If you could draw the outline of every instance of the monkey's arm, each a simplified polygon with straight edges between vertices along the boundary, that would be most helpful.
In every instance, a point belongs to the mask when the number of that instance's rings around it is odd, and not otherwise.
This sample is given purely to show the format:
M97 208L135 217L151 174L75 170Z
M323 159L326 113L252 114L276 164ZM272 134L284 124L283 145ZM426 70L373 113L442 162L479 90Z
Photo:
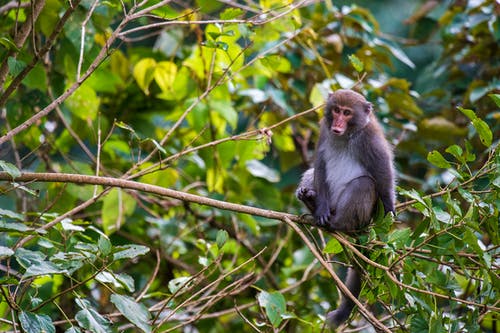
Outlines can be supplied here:
M296 197L303 202L313 215L316 210L316 192L314 189L314 168L311 168L304 173L296 191Z
M375 185L377 193L383 204L385 213L391 212L395 213L395 197L394 172L392 159L392 155L388 147L384 143L380 142L379 143L372 145L372 149L361 156L362 161L370 174L375 180Z
M326 162L322 157L323 153L319 153L315 161L314 166L314 187L316 191L316 209L313 213L318 226L323 227L327 226L330 219L330 198L329 189L326 182Z

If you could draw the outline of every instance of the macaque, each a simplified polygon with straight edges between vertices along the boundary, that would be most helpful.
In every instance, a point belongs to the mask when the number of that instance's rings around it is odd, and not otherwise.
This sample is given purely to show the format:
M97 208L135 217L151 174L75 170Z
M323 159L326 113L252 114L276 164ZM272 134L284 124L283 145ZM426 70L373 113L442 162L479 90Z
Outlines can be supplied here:
M317 145L314 167L306 171L296 191L297 198L303 202L313 215L316 226L329 231L356 232L369 224L379 199L383 205L385 213L394 212L395 193L394 186L394 172L392 151L372 110L372 105L360 94L354 91L341 89L329 94L326 105L323 119L320 125L320 133ZM355 304L344 295L340 306L327 314L327 321L330 326L336 327L347 320ZM354 296L358 298L361 288L361 274L356 268L349 268L345 284Z

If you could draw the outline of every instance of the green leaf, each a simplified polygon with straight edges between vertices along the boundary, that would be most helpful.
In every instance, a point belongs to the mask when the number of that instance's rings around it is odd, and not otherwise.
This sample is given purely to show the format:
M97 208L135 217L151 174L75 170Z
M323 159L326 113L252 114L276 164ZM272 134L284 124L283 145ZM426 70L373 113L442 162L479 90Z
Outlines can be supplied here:
M494 101L498 108L499 107L500 109L500 94L489 94L488 96Z
M228 238L228 234L226 230L218 230L216 238L216 242L219 249L223 247L226 242Z
M120 246L116 246L114 249L119 251L113 254L113 258L114 260L118 260L127 258L131 259L144 254L148 253L150 249L148 247L140 245L132 244L127 244L129 245Z
M410 328L410 332L413 333L417 333L428 332L428 321L424 318L418 315L414 315L411 320Z
M405 64L409 67L411 68L415 68L415 64L408 57L401 48L394 43L387 40L383 40L379 38L374 38L373 41L376 45L383 47L389 50L392 54L392 55Z
M445 151L451 154L458 160L461 162L463 162L466 160L462 157L463 153L463 149L460 146L456 145L451 145L453 146L449 146Z
M89 302L83 299L78 299L78 298L74 300L82 310L78 311L75 317L76 321L78 322L79 326L94 333L107 333L111 331L110 322L100 314L93 308L91 306Z
M237 112L232 105L231 101L215 100L211 100L209 103L209 107L216 112L225 120L226 120L233 129L236 128L238 118L238 114Z
M278 55L269 55L259 60L261 63L268 68L274 71L280 72L283 73L290 73L291 71L291 65L290 61L286 58L282 56Z
M478 118L474 111L469 109L465 109L461 107L458 107L458 111L459 110L471 120L472 124L478 133L480 137L481 142L487 147L491 146L492 140L492 135L493 137L491 130L487 124L486 122L481 119Z
M9 73L14 76L16 76L26 67L26 63L13 57L9 57L7 63L8 63Z
M20 50L13 41L9 38L4 36L0 38L0 45L2 45L9 51L14 51L19 52Z
M348 57L351 64L358 73L363 71L364 69L364 65L362 61L356 56L353 54L352 54L348 56Z
M15 219L20 221L24 221L25 218L24 215L11 211L12 210L2 209L0 207L0 216L6 217L10 219Z
M143 92L147 95L149 95L149 86L154 78L156 63L155 59L149 58L144 58L138 62L135 66L133 71L133 75L137 83Z
M47 333L55 333L55 327L52 322L51 318L47 315L40 315L28 312L22 311L19 315L19 321L24 332L29 333L38 333L42 332Z
M284 297L281 293L277 291L270 293L263 291L258 294L257 298L260 306L264 308L267 316L271 323L273 327L278 327L283 319L282 317L286 312L286 301Z
M332 254L337 254L342 252L343 251L343 247L342 246L337 239L333 238L331 239L330 239L323 250L323 253Z
M96 275L96 280L102 283L108 283L112 284L116 288L124 288L130 292L134 292L135 290L134 281L132 277L124 273L120 274L104 271Z
M404 246L408 240L412 232L410 228L405 228L403 229L397 229L390 233L388 237L387 243L393 245L394 248L398 249L404 247Z
M255 177L263 178L272 183L276 183L280 181L280 175L278 171L270 168L261 162L257 160L253 159L246 162L245 164L248 171L251 174Z
M6 172L11 176L13 180L16 178L21 176L21 171L14 165L8 162L2 161L0 161L0 168Z
M457 107L459 111L460 111L472 121L473 120L477 119L477 117L474 111L469 109L465 109L461 107Z
M473 120L472 119L472 123L479 135L480 139L480 140L484 146L489 147L491 146L492 142L492 138L493 136L491 130L485 121L481 119L477 118Z
M120 128L124 129L131 132L131 133L135 133L135 131L131 126L127 124L122 121L115 121L115 125Z
M92 121L96 119L100 104L100 99L97 95L95 91L89 85L84 83L64 102L68 109L76 116L81 119L85 121Z
M165 149L155 140L150 138L149 138L144 141L147 141L153 143L153 145L157 148L155 149L159 150L162 154L167 155L167 153Z
M243 10L239 8L226 8L220 15L220 19L223 20L230 20L234 19L239 16L244 14Z
M452 166L451 165L438 151L434 150L434 151L428 153L427 159L430 162L434 165L440 168L449 168Z
M24 268L28 268L29 266L37 264L44 261L46 257L46 255L39 251L33 251L26 249L22 248L18 248L15 252L15 256L18 263Z
M142 304L137 303L134 299L128 296L113 294L110 299L111 301L117 308L128 320L139 328L145 333L151 332L151 326L147 323L151 319L151 315L147 308Z
M109 255L111 251L112 245L108 237L105 236L101 234L98 240L98 247L100 252L105 256Z
M40 262L32 265L28 267L23 275L23 278L27 278L29 277L45 275L62 274L68 274L67 270L62 269L60 268L56 265L51 262L47 261L42 261Z

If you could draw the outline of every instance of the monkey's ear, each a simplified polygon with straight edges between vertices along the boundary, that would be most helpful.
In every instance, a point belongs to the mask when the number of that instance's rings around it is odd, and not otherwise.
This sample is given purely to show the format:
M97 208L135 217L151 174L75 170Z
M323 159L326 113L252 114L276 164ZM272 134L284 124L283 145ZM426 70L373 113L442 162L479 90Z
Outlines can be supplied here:
M373 111L373 107L371 103L367 102L366 101L364 108L366 113L368 114Z

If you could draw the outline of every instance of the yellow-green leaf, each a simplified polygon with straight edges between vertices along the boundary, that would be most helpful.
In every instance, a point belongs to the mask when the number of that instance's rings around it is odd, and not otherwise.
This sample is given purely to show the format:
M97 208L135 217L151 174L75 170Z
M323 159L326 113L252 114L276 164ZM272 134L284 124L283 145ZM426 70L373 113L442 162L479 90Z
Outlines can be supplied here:
M172 90L173 84L175 80L177 72L177 67L175 63L168 61L162 61L157 64L154 71L154 77L155 81L163 92Z
M124 224L126 217L132 215L135 209L136 203L134 198L121 189L116 188L111 190L109 194L103 199L102 214L102 221L104 232L108 235L120 229L120 227Z
M149 86L152 81L153 80L156 66L156 61L151 58L146 58L139 61L135 66L133 71L133 75L137 83L143 92L147 95L149 94Z
M451 167L450 163L437 151L435 150L431 152L430 152L427 157L428 161L432 163L434 165L440 168L449 168Z

